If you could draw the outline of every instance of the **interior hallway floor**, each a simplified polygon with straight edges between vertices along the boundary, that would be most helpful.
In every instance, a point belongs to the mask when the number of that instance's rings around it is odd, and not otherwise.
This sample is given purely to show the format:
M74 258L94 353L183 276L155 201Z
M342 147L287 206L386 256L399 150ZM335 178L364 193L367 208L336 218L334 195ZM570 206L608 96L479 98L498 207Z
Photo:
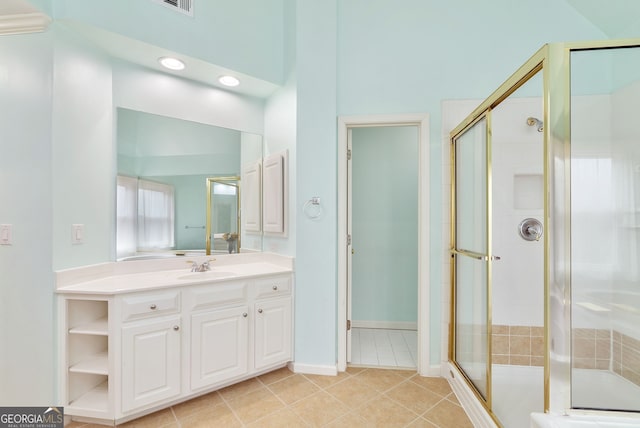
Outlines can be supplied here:
M351 351L351 364L361 366L369 366L407 368L411 368L415 369L417 366L417 330L411 330L375 329L367 328L352 328Z
M343 427L347 428L376 427L473 428L472 424L445 379L420 377L415 371L403 370L349 367L346 372L342 372L337 376L295 374L288 369L283 368L168 408L119 426L141 428L262 427ZM97 428L102 426L72 422L67 428Z

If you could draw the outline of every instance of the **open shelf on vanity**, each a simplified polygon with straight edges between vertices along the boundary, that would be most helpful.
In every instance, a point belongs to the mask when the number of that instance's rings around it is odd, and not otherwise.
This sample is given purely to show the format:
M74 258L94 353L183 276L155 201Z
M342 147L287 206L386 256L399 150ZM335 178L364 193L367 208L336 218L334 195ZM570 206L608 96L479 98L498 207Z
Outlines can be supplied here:
M67 355L66 365L68 386L67 391L67 414L91 417L104 417L110 411L109 398L109 343L108 316L109 304L108 300L74 299L66 299L67 311L66 341Z
M108 335L108 319L105 315L105 317L85 323L69 329L69 333L73 334L101 335L106 336Z
M82 373L93 374L108 375L108 353L106 350L86 358L79 362L69 367L69 371L73 373Z
M105 376L105 380L97 385L85 391L85 392L69 402L69 406L76 414L80 411L89 412L108 412L109 408L108 393L108 382Z

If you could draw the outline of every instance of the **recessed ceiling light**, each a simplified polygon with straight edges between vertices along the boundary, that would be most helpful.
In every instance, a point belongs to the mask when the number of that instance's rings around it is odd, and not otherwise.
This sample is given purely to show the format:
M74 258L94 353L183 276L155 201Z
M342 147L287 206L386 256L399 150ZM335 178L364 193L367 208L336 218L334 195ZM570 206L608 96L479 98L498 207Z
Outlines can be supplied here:
M185 63L180 60L176 58L168 57L162 57L157 60L161 63L160 64L169 69L174 70L181 70L185 68Z
M233 86L238 86L240 82L237 78L233 77L234 76L224 75L226 76L222 76L218 79L220 83L226 86L235 87Z

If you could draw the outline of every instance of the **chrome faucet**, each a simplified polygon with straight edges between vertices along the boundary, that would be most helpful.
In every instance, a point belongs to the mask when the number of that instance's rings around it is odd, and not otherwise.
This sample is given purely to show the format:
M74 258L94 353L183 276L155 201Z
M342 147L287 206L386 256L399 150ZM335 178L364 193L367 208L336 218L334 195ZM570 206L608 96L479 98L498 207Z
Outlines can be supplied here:
M192 263L191 268L191 272L203 272L211 270L210 266L210 262L215 261L215 259L211 259L203 262L202 262L199 266L197 262L193 261L189 261L186 263Z

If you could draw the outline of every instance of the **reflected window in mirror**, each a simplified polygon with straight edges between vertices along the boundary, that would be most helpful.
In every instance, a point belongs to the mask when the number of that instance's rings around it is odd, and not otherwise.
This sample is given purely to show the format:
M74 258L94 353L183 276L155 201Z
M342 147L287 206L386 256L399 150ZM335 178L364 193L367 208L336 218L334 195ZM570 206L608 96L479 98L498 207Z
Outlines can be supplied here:
M171 249L175 247L174 235L175 225L174 227L175 210L174 189L172 185L139 179L138 182L138 220L137 224L138 250L162 250Z
M175 247L175 194L173 186L163 183L123 176L117 177L117 257L120 258L134 255L141 251L157 251L170 250Z
M117 247L117 259L133 255L137 252L136 233L137 211L137 178L124 176L117 176L117 182L116 225L117 237L116 241Z

